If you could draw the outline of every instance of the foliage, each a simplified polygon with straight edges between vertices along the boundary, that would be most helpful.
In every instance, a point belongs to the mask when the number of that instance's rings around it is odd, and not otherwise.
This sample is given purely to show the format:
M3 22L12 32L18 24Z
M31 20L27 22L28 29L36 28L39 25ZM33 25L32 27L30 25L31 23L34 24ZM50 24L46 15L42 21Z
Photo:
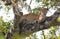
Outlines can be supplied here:
M11 6L0 5L0 9L2 9L2 8L6 11L8 12L11 8L9 7Z
M56 21L59 22L60 22L60 17L58 17Z
M50 26L50 30L53 31L56 29L56 28L52 26L51 28Z
M43 0L36 0L36 2L41 2Z
M5 9L7 12L11 9L10 8L9 6L6 6Z
M54 2L50 0L35 0L38 2L42 2L43 3L43 7L47 7L48 9L52 7L56 6L56 2Z
M33 11L32 14L36 14L39 13L40 9L39 7L32 10Z
M16 32L12 37L11 39L24 39L28 36L31 34L27 35L29 34L24 34L20 35L20 34Z
M1 32L0 33L0 39L5 39L5 37L3 36Z
M58 36L58 39L60 39L60 36Z
M6 35L9 31L9 29L11 26L10 22L4 22L2 17L1 19L0 17L0 32L4 32Z
M2 8L1 4L0 6L0 10Z

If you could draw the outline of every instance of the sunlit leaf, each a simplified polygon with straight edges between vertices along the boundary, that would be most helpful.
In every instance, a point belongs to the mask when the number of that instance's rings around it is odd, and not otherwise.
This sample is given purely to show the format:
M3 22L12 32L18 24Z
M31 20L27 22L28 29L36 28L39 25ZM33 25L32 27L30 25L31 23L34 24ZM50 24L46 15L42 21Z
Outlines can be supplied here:
M56 28L52 26L51 28L50 26L50 30L54 31Z
M1 32L0 35L0 39L5 39L5 38Z
M5 9L7 12L10 10L10 7L6 6Z
M41 0L36 0L36 2L41 2Z
M60 22L60 17L58 17L56 21L59 22Z
M2 7L3 6L0 6L0 10Z
M58 39L60 39L60 36L58 36Z
M45 38L48 39L48 35L45 35Z

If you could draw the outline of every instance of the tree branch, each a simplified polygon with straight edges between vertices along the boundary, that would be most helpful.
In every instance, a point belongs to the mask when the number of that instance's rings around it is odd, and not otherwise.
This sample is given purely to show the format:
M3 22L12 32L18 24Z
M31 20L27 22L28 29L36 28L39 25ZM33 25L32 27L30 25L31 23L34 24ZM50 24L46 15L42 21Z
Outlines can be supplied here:
M16 2L13 0L11 0L13 8L14 14L20 16L21 16L21 13L19 12L18 5L18 1Z

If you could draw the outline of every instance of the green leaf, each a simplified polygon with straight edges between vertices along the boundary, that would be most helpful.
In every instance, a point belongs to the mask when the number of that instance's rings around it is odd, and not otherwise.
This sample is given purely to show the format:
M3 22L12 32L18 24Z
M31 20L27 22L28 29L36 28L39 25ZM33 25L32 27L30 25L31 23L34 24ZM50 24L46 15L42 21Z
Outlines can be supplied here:
M0 35L0 39L5 39L5 38L1 32Z
M48 36L50 35L45 35L45 38L48 39Z
M3 6L0 6L0 10L2 7Z
M10 7L6 6L5 9L7 12L10 10Z
M60 36L58 36L58 39L60 39Z
M36 2L40 2L42 0L36 0Z
M50 30L53 31L56 29L56 28L52 26L51 28L50 26Z
M60 22L60 17L58 17L56 21L59 22Z

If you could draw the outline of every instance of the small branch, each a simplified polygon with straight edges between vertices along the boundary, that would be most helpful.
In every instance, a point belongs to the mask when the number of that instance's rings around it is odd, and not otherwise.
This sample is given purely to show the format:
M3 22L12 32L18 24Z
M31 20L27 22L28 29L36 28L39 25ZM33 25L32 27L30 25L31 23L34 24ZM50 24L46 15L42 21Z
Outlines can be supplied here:
M14 14L20 16L18 9L18 3L14 3L16 2L13 0L11 0L13 7Z
M29 5L31 5L32 1L33 0L31 0Z
M20 3L22 7L22 9L25 5L23 0L19 0Z

